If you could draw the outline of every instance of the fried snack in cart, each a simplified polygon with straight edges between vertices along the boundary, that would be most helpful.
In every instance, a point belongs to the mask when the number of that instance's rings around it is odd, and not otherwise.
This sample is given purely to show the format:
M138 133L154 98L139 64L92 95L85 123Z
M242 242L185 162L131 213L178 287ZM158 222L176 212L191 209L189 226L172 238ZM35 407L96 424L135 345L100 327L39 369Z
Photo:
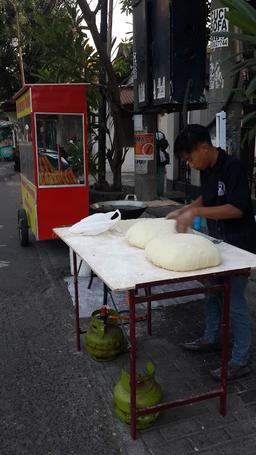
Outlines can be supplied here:
M78 183L77 177L75 175L72 169L69 170L69 171L72 182L73 183L75 184Z
M68 169L63 171L61 170L55 170L49 160L46 156L39 156L39 179L40 185L64 185L77 184L78 182L76 177L72 169Z
M42 172L54 172L54 168L46 156L40 156L39 159L39 171Z

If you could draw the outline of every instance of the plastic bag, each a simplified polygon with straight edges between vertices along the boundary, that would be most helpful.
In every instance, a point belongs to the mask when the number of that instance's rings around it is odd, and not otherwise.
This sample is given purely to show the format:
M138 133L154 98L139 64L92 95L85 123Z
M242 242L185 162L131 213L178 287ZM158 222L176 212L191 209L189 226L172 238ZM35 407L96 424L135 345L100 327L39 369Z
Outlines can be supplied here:
M90 235L96 235L104 232L114 227L117 222L121 219L121 214L119 210L109 212L105 213L97 213L89 216L81 220L69 228L70 232L75 234Z

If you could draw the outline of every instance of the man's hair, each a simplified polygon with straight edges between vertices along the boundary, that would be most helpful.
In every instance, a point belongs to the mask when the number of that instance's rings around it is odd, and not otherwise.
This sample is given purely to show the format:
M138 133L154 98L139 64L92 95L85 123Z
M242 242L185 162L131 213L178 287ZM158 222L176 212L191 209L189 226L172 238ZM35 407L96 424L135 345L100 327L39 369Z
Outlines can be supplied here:
M174 152L175 156L180 157L184 154L190 154L194 150L201 144L205 143L211 145L212 145L210 135L206 127L198 124L190 124L182 130L176 139L174 145Z

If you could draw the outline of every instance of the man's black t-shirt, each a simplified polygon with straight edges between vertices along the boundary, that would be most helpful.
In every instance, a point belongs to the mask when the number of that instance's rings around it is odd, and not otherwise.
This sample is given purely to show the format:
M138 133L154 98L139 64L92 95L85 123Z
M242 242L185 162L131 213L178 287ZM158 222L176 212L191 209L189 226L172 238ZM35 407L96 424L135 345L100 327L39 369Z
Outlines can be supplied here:
M228 243L251 252L256 253L256 225L253 212L251 198L249 190L247 175L240 161L233 156L229 155L223 150L218 147L218 157L214 166L201 172L201 193L203 200L203 206L208 207L230 204L238 208L243 212L243 216L239 219L217 220L207 220L208 229L210 235L222 239Z

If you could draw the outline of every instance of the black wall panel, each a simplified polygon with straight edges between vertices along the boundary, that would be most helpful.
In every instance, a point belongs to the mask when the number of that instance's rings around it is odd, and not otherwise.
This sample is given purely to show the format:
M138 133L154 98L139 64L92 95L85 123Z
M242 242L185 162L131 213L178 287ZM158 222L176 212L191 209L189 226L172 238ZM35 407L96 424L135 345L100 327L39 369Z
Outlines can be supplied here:
M206 46L206 4L205 0L174 0L169 4L172 5L170 9L171 31L171 38L170 42L171 48L171 72L170 76L172 88L171 101L178 102L183 102L186 86L190 79L192 84L190 91L189 102L200 102L205 86L205 68Z
M148 26L149 26L147 7L148 3L147 0L142 0L134 2L133 15L133 37L134 43L133 66L134 90L134 102L136 107L143 107L148 105L150 101L149 96L149 87L150 81L149 70L150 62L148 57L149 55L149 47L150 43Z
M138 109L142 108L155 109L159 106L163 106L170 110L180 110L186 94L186 90L189 83L188 97L185 101L193 108L193 104L197 105L204 102L206 46L206 0L137 0L134 10L134 45L136 60L135 77L135 105Z

